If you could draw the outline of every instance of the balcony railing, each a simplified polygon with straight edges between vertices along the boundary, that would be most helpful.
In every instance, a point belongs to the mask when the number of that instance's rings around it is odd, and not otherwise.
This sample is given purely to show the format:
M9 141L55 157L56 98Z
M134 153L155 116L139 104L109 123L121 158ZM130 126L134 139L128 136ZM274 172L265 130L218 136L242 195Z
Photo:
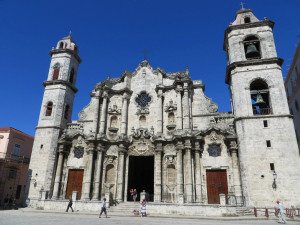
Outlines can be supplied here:
M267 115L272 114L272 112L271 108L256 108L254 109L253 110L253 115Z
M30 158L28 157L16 155L14 154L0 153L0 161L5 162L17 163L28 164L30 163Z

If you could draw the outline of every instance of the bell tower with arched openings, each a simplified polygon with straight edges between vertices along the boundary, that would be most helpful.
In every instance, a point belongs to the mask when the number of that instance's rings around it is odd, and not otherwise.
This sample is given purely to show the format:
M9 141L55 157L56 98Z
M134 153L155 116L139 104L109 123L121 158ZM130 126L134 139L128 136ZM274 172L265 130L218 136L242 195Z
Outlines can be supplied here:
M292 117L289 112L282 74L282 67L283 60L277 56L273 35L273 31L274 23L268 19L260 20L253 14L252 10L243 8L236 13L235 21L225 30L224 41L224 49L227 55L226 82L230 88L232 111L235 117L235 127L238 138L239 149L238 153L242 184L243 195L248 206L254 206L258 207L273 206L275 200L279 199L290 205L300 205L300 197L300 159Z
M30 200L34 205L34 201L40 197L41 190L45 192L51 197L50 191L54 181L47 178L53 177L55 160L58 152L57 147L58 139L63 129L67 128L67 123L71 123L71 116L73 105L74 97L77 90L75 86L78 68L81 60L78 54L78 48L70 35L58 41L55 48L50 51L51 61L47 80L43 83L45 88L38 123L36 130L30 165L31 175L31 180L29 196Z

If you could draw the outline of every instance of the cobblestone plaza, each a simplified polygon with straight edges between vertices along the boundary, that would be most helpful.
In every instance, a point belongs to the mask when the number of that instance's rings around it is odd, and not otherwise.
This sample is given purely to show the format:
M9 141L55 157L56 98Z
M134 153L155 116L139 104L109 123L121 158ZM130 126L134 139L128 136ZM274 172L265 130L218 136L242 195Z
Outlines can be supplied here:
M103 218L99 219L97 215L92 215L73 213L66 214L54 213L30 212L24 212L19 210L17 211L0 211L0 225L14 225L18 224L27 225L54 225L52 224L61 225L78 225L87 224L91 225L98 224L115 225L113 224L124 225L130 224L133 225L140 225L138 224L149 225L159 224L170 225L175 223L178 225L191 225L195 224L200 225L256 225L266 225L277 224L277 220L241 220L229 219L223 220L201 219L177 218L169 218L149 217L145 218L135 217L123 217L111 216L108 218ZM300 221L289 221L289 224L295 225L300 224Z

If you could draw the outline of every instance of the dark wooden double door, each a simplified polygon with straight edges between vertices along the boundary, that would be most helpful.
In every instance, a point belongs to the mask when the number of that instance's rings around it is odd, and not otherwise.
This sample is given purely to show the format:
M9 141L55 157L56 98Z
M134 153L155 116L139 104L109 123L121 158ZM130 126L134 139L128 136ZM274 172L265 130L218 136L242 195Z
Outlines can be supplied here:
M220 201L219 194L226 194L227 196L228 192L227 175L226 170L208 170L206 171L207 183L207 188L208 200L208 204L220 204Z
M77 199L80 199L81 197L82 190L82 186L84 170L80 169L70 169L68 175L68 180L66 194L65 198L69 198L72 196L72 192L75 191L77 191Z

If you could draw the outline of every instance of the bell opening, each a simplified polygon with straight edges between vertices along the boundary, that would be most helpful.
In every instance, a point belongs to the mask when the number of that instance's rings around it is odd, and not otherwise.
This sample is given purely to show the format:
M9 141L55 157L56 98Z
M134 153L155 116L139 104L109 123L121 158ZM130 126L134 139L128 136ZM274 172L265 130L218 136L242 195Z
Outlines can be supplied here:
M255 36L250 36L244 40L244 45L245 55L247 60L254 59L261 59L260 46L258 38L254 37Z

